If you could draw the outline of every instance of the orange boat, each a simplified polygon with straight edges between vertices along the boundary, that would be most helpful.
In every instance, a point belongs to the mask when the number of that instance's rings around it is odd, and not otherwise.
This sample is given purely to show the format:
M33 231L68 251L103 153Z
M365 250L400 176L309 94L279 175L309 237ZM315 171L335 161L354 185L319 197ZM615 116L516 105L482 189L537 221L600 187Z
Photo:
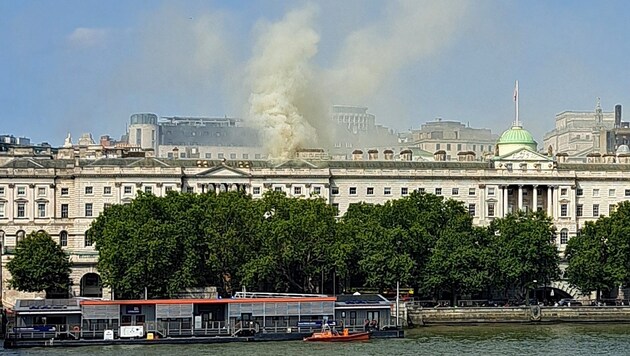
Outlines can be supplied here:
M315 332L312 336L304 338L304 341L332 342L338 342L361 341L366 341L370 339L371 334L368 332L362 332L354 333L350 334L348 329L343 329L343 333L339 333L329 328L324 327L321 332Z

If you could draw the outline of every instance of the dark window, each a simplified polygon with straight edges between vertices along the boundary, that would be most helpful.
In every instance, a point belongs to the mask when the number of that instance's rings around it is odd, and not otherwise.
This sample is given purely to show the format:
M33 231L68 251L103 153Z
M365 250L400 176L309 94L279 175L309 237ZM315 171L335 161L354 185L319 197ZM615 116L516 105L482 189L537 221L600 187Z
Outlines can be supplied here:
M61 231L60 234L60 246L65 247L68 245L68 235L67 231Z
M562 229L560 233L560 244L567 244L568 240L568 230L566 229Z
M68 213L69 215L68 208L68 204L62 204L61 207L61 218L68 218Z
M92 217L93 215L93 204L91 203L86 203L85 206L85 216L88 217Z

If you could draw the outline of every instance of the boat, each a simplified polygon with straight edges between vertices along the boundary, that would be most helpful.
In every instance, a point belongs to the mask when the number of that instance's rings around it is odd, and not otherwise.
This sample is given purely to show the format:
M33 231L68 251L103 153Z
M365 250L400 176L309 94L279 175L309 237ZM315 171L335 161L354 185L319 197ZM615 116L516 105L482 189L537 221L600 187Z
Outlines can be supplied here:
M361 341L365 341L369 340L371 336L371 332L363 332L349 333L349 329L343 329L342 333L340 333L335 330L331 330L327 324L324 324L321 332L315 332L310 336L304 338L304 341L308 341L310 342L314 341L321 342L340 342Z

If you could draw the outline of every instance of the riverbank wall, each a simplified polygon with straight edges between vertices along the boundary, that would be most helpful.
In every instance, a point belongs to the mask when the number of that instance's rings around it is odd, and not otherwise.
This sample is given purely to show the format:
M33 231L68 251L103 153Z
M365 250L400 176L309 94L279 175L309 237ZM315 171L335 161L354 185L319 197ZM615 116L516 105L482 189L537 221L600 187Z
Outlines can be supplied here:
M495 323L529 323L533 322L548 323L575 322L588 322L592 323L603 322L630 323L630 306L587 306L565 307L541 306L497 307L480 307L452 308L448 307L432 308L417 307L408 305L405 310L407 326L453 325Z

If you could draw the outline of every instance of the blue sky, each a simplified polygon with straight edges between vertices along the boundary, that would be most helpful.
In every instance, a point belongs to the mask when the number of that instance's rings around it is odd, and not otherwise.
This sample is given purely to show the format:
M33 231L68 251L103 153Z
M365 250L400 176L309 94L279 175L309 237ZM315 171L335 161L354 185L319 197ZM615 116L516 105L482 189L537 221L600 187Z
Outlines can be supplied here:
M132 112L152 112L162 115L247 116L251 86L246 73L257 55L262 33L293 11L308 8L308 27L319 35L314 56L308 58L308 65L326 106L331 103L367 106L380 123L402 132L437 117L468 122L474 127L487 127L498 133L508 128L514 118L512 95L515 80L519 79L520 119L540 142L544 133L554 128L554 114L567 110L593 110L598 96L605 111L612 111L615 104L630 104L630 20L630 1L402 1L272 1L94 1L90 0L26 1L0 0L0 133L31 137L36 142L47 141L54 145L62 144L66 133L121 136Z

